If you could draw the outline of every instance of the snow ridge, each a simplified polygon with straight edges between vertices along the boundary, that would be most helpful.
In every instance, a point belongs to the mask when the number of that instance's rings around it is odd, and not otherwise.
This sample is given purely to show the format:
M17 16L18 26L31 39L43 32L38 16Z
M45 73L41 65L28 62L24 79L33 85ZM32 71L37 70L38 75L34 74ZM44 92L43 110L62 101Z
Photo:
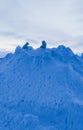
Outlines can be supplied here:
M83 73L83 60L82 56L83 55L79 56L73 53L73 51L69 48L62 45L61 45L57 48L46 48L46 43L44 40L41 45L40 48L34 49L27 43L22 47L18 46L15 51L14 54L8 53L4 58L0 59L0 130L82 130L83 128Z

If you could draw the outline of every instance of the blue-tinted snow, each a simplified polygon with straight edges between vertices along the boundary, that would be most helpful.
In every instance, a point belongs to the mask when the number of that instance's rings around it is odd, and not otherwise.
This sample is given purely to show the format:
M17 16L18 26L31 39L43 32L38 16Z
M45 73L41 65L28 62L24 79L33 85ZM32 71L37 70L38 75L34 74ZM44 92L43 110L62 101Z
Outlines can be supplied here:
M0 130L83 130L83 60L82 55L80 56L74 54L71 49L61 45L57 48L42 48L33 49L33 48L29 46L26 48L21 48L19 45L16 49L14 54L9 53L7 56L0 60Z

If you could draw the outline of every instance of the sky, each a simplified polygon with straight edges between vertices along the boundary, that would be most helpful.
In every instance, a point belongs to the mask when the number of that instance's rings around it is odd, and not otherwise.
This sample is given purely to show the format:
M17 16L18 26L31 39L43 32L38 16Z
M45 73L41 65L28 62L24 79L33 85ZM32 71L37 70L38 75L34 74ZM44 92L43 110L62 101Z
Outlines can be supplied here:
M0 50L14 50L17 45L21 45L22 46L27 40L33 47L37 47L40 46L42 40L46 40L48 44L48 47L56 47L63 44L64 45L72 48L74 52L79 53L83 52L83 0L0 0Z

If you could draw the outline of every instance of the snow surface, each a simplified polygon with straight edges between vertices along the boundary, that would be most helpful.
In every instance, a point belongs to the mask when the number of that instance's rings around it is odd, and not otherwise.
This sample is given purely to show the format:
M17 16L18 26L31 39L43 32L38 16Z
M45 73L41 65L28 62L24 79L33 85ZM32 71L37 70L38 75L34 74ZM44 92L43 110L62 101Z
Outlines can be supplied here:
M83 55L79 56L74 54L71 49L62 45L57 48L41 48L33 49L32 47L28 46L28 47L24 49L19 46L17 47L14 54L10 53L6 55L7 56L1 59L0 60L0 130L83 130Z
M0 50L0 59L6 56L8 54L6 53L10 53L6 50Z

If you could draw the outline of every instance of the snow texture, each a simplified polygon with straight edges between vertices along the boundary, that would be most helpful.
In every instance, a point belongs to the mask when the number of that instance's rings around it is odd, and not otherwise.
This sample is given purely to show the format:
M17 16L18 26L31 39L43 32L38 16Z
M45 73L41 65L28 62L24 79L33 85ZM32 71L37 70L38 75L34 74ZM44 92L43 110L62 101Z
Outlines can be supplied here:
M44 47L42 47L35 49L28 45L27 44L21 48L20 46L17 47L14 54L10 53L5 56L4 58L0 59L0 130L83 130L83 54L79 56L73 53L71 49L66 47L62 45L57 48L46 48L46 42L44 41L42 45Z

